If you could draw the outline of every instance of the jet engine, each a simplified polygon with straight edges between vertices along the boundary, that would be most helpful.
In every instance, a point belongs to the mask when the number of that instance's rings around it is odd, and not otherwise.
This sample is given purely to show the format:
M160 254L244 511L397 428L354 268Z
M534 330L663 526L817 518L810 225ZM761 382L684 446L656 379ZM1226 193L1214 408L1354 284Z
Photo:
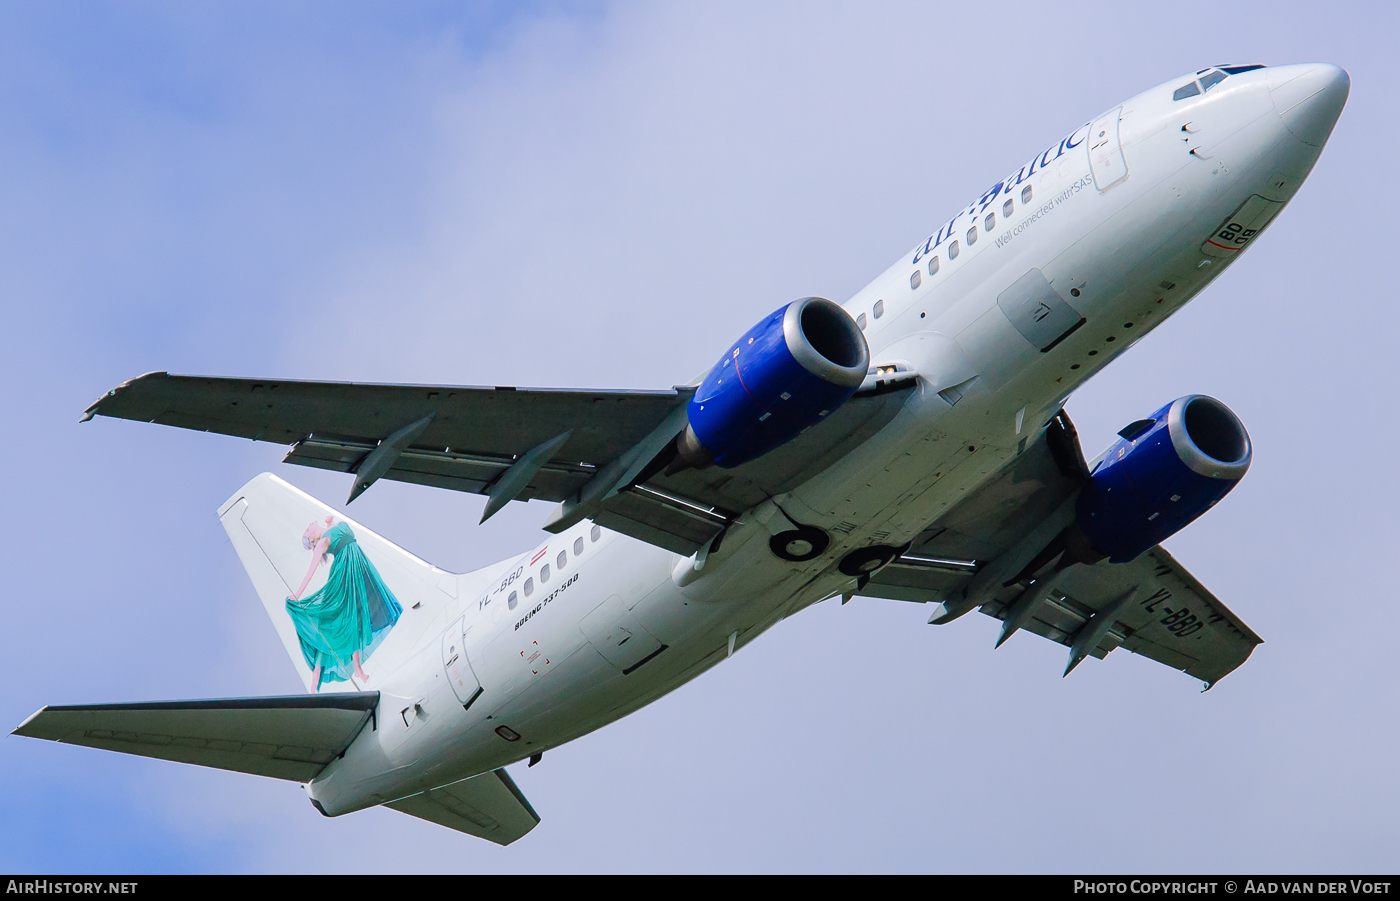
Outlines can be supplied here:
M1177 399L1154 413L1150 418L1133 422L1119 433L1121 438L1094 469L1076 502L1076 523L1095 551L1116 563L1128 562L1198 518L1232 490L1249 468L1253 451L1247 431L1234 413L1220 401L1199 394Z
M676 443L679 464L702 468L712 464L729 469L774 449L821 420L853 395L867 375L870 357L867 344L858 325L840 305L822 298L808 297L790 303L759 322L734 344L706 376L688 405L689 424Z

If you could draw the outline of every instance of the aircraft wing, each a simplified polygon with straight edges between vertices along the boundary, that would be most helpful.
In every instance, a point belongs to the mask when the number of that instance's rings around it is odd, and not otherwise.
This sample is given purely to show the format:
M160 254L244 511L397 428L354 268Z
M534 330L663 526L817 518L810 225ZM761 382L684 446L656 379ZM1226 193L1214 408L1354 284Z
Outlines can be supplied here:
M379 692L76 706L44 707L15 729L13 734L301 782L309 781L346 748L372 718L379 698Z
M505 770L496 770L385 804L389 808L468 834L505 846L524 836L540 822L540 818Z
M110 391L86 410L85 418L96 415L149 422L293 446L284 462L352 473L384 439L431 416L431 421L404 446L381 477L481 494L519 457L569 431L568 441L543 463L515 498L562 500L575 493L598 469L638 443L673 410L688 401L689 391L588 391L291 381L183 376L157 372L138 377Z
M487 516L512 499L561 501L561 510L545 527L557 532L586 517L615 530L683 554L692 554L724 529L739 513L819 472L890 421L907 398L912 379L863 392L785 446L741 467L664 474L665 452L686 424L685 412L693 387L656 391L585 391L521 388L367 384L196 377L155 372L119 385L87 409L84 420L97 415L162 424L291 445L284 462L356 474L351 500L378 477L488 495Z
M1201 679L1209 687L1245 662L1262 639L1182 567L1163 547L1157 546L1130 563L1070 567L1049 590L1048 597L1037 604L1023 628L1072 648L1068 670L1086 655L1101 659L1119 646ZM1003 588L981 607L983 612L1003 620L1014 613L1016 600L1036 586Z
M1068 671L1089 655L1100 659L1119 646L1202 679L1209 686L1245 662L1261 639L1159 545L1128 564L1072 565L1056 576L1029 582L1023 570L1074 518L1074 500L1088 473L1072 423L1063 412L1000 473L922 533L904 555L874 574L857 593L868 596L933 604L931 623L945 624L973 609L1071 647Z

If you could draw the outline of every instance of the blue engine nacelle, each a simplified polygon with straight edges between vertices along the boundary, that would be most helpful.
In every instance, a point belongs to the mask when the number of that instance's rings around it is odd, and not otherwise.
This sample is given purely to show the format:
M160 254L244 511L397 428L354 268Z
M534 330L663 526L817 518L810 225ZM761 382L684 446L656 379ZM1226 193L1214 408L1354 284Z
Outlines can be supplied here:
M727 468L737 466L785 443L847 401L866 377L870 360L868 346L858 325L842 307L824 298L808 297L791 303L762 320L734 344L707 375L688 405L689 424L676 443L678 456L687 465L699 468L712 464Z
M1147 418L1133 423L1119 433L1122 439L1110 449L1081 491L1076 507L1076 523L1095 548L1116 564L1130 561L1195 520L1233 489L1249 467L1253 452L1247 431L1232 411L1221 402L1200 394L1177 399Z

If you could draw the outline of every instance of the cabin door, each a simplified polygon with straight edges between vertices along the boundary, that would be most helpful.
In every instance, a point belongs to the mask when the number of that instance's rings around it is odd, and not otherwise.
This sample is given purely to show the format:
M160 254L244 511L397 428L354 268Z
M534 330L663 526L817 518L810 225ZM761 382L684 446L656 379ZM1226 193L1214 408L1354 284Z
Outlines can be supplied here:
M451 625L444 634L442 644L443 661L448 679L459 701L465 708L469 708L482 692L480 685L467 659L463 630L465 616Z
M1088 152L1091 172L1097 190L1102 193L1126 179L1128 172L1120 141L1119 130L1121 106L1095 120L1091 125L1088 143Z

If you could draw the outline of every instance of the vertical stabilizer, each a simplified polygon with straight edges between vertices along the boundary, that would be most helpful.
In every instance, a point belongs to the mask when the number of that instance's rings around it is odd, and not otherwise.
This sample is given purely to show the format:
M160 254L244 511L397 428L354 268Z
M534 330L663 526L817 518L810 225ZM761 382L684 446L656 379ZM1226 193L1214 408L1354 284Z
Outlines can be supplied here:
M251 480L219 509L220 519L302 680L309 691L362 691L377 688L383 678L403 663L430 627L444 625L457 608L458 578L423 561L273 475L264 473Z

